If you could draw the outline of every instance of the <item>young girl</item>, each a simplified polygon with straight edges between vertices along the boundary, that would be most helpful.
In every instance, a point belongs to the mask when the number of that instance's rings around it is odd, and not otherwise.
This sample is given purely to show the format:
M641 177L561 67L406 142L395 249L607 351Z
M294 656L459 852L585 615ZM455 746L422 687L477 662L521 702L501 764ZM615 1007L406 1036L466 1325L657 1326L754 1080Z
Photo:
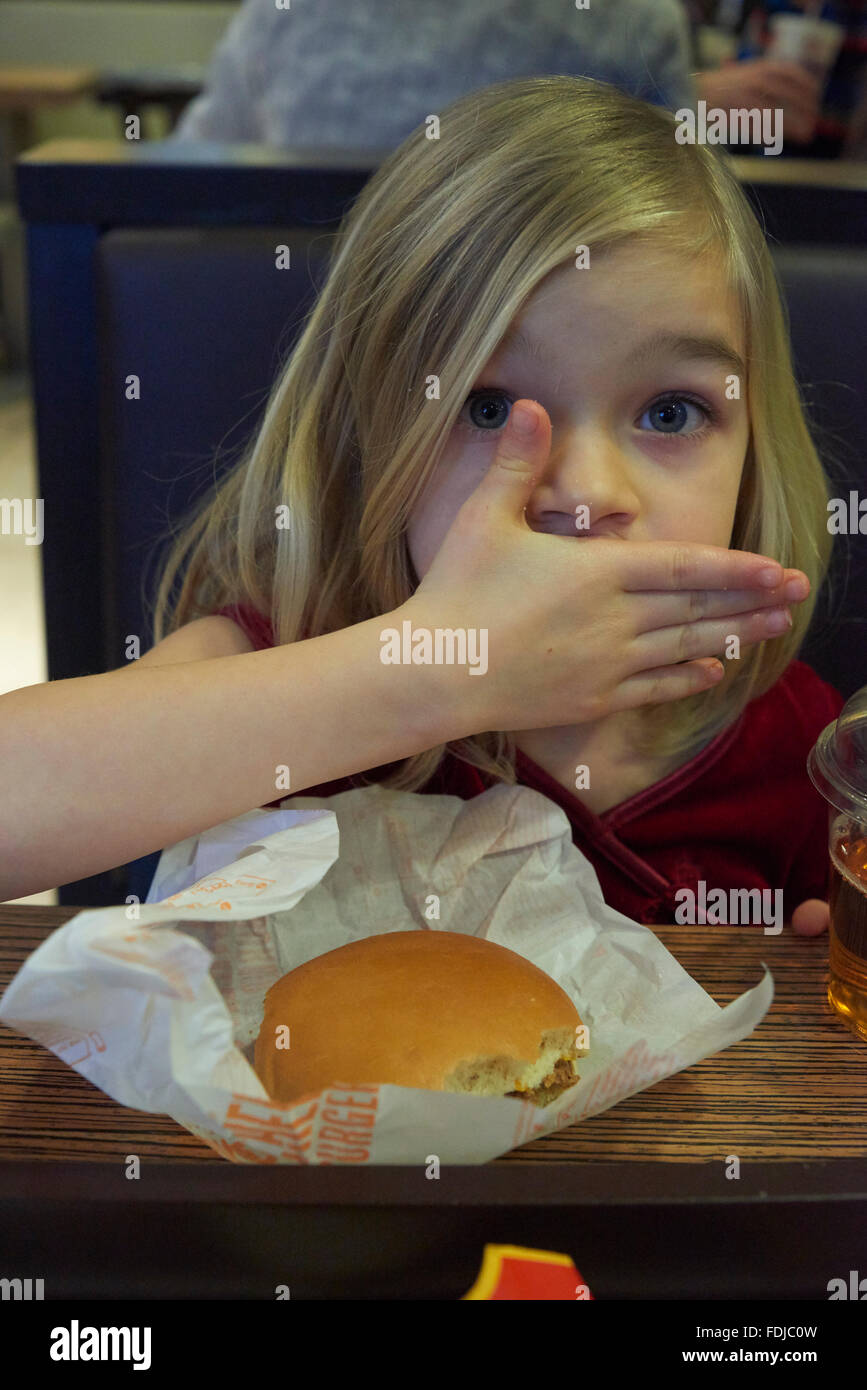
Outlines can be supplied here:
M459 99L403 143L369 181L341 228L327 281L272 394L257 438L203 511L187 521L167 556L154 611L156 646L129 669L65 684L91 688L89 721L58 701L49 709L92 770L128 739L135 750L139 828L105 802L50 868L75 867L75 877L146 853L257 805L285 802L275 769L289 766L291 795L324 796L377 781L404 790L474 797L499 780L532 786L562 807L612 906L643 923L675 921L678 889L783 889L785 917L806 932L826 925L827 813L805 770L807 751L843 700L796 657L829 563L828 486L801 412L774 270L760 229L726 162L712 149L675 142L675 117L595 82L564 76L508 81ZM383 665L384 635L408 624L413 639L448 628L487 639L487 670L415 660ZM22 893L46 886L46 835L38 862L21 833ZM536 428L519 436L521 415Z

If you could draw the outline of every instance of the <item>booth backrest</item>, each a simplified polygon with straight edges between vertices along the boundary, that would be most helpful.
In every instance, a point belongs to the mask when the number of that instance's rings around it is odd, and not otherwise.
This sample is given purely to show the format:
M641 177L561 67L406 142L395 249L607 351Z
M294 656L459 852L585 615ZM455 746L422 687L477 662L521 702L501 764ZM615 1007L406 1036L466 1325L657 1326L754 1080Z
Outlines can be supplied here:
M795 368L815 442L832 486L832 497L845 500L849 512L852 503L867 498L867 297L867 249L772 245L772 253L780 275L789 317ZM867 681L867 503L859 531L836 535L831 568L800 656L847 698Z
M267 393L291 347L327 269L328 235L299 228L292 233L292 268L274 276L274 230L266 229L157 229L110 232L100 239L97 252L100 362L100 410L110 510L115 636L112 664L122 664L128 635L149 633L141 599L152 577L156 541L170 523L230 464L259 423ZM776 247L773 252L785 290L798 377L823 458L835 484L835 495L848 499L852 488L867 498L867 393L863 388L867 365L867 251L821 247ZM864 589L864 543L860 536L838 536L835 566L802 655L846 695L867 682L867 593ZM124 381L131 371L141 379L141 399L127 400Z
M275 230L271 228L152 229L110 231L99 240L96 253L99 359L99 401L104 490L110 502L104 540L109 549L111 609L107 636L114 641L109 666L123 665L128 636L139 635L144 650L154 642L144 599L152 597L163 537L191 503L210 490L260 423L266 398L325 273L331 236L299 227L291 231L291 268L275 271ZM132 373L140 379L140 397L128 400L126 380Z

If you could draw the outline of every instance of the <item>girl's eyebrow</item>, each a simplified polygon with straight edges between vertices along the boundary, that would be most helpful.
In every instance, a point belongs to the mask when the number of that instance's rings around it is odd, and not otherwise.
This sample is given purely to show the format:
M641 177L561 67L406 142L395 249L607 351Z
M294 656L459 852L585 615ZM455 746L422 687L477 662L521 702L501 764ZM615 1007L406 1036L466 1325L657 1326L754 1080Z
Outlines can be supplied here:
M741 357L727 341L719 337L682 335L662 330L644 340L625 360L632 366L663 353L672 358L711 361L727 367L742 377L746 375L746 367Z
M721 337L709 336L681 335L662 329L646 339L629 354L626 363L633 366L664 353L673 358L716 362L741 376L746 377L746 367L744 361L731 344ZM495 351L497 357L520 350L553 370L558 366L545 344L516 324L506 330Z
M536 338L528 331L513 323L505 332L496 347L492 356L498 357L517 352L522 352L529 356L534 358L547 367L555 369L558 364L554 360L545 343Z

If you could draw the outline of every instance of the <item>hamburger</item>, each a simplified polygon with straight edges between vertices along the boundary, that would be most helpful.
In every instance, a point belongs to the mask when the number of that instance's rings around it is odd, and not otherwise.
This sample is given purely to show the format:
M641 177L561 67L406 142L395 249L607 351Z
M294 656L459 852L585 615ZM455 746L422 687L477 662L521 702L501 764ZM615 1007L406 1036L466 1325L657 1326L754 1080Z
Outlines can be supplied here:
M272 1100L291 1103L335 1084L383 1084L492 1097L514 1097L545 1106L579 1081L573 1062L588 1052L576 1042L581 1019L569 996L553 979L519 954L483 938L442 930L419 929L374 935L327 952L286 973L267 991L262 1025L255 1045L254 1068Z

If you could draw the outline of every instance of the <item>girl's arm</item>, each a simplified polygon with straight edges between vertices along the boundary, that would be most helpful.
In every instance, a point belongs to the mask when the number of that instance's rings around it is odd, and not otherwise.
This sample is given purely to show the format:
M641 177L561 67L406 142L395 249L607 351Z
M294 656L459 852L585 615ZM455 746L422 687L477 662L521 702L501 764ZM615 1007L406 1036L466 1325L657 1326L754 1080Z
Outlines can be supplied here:
M172 664L143 663L133 672L128 668L21 688L0 696L0 901L28 895L96 874L153 852L279 797L278 767L289 766L289 794L397 760L479 731L466 725L460 677L467 686L467 671L447 665L382 665L380 630L400 626L402 613L384 615L327 635L271 649L206 659L182 659L181 632L166 640L174 643Z

